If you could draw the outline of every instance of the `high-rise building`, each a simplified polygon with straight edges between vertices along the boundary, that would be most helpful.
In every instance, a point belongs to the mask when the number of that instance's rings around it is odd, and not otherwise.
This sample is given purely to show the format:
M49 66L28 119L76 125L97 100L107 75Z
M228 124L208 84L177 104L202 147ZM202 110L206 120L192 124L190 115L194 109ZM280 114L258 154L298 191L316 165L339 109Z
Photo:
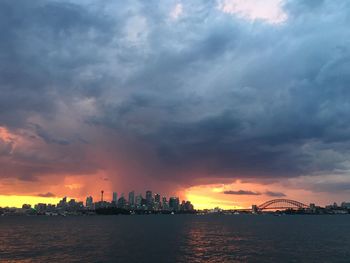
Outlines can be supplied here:
M160 203L160 195L159 194L155 194L154 200L156 201L154 202Z
M91 209L93 209L93 197L92 196L88 196L86 199L86 208Z
M121 196L118 200L118 208L126 208L126 200L122 194Z
M132 192L129 192L129 197L128 202L130 207L133 208L135 205L135 195L134 191L130 191Z
M146 205L149 210L152 210L153 208L153 202L152 191L148 190L147 192L146 190Z
M165 196L164 198L163 196L162 201L162 209L164 210L168 210L169 208L168 202Z
M154 204L153 208L156 210L160 210L161 209L161 205L160 196L159 194L155 194L154 197Z
M179 198L177 197L170 197L169 200L169 206L170 210L177 211L179 210Z
M65 208L67 205L67 197L63 197L65 198L62 198L62 201L61 199L57 205L58 208Z
M118 198L117 197L117 193L115 192L113 192L112 199L113 204L117 204Z
M143 198L141 194L140 194L136 196L135 201L135 205L136 209L141 209L142 204L142 200Z

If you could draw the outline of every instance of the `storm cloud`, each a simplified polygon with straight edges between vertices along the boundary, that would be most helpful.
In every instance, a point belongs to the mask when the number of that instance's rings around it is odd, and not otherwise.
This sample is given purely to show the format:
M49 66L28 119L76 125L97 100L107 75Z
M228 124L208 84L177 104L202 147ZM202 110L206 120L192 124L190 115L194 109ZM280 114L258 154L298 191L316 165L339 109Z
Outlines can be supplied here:
M237 190L239 191L227 190L229 191L224 191L224 194L231 195L261 195L261 193L257 192L255 192L247 190Z
M48 192L43 194L41 193L36 196L43 197L55 197L55 194L51 193L52 192Z
M287 0L281 7L286 18L271 24L263 18L257 19L220 10L219 1L132 1L24 1L0 1L0 123L12 136L11 140L0 139L0 177L33 180L52 175L90 175L102 170L109 181L129 186L145 178L155 183L190 185L198 178L290 178L347 172L350 168L350 103L350 59L349 2L345 0L335 1ZM269 196L285 196L281 193L269 192ZM174 12L179 3L182 7Z
M286 195L284 193L278 192L267 191L266 190L265 195L273 197L285 197Z

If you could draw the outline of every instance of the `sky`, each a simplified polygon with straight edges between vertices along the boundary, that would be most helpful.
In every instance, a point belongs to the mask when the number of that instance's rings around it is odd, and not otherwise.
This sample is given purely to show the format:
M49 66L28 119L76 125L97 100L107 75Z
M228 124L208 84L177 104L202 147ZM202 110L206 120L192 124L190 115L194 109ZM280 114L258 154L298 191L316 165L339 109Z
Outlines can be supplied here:
M55 202L63 196L84 200L89 194L98 200L101 189L110 200L114 191L127 194L131 190L142 193L149 189L167 196L175 195L192 201L197 209L219 206L223 208L246 207L276 198L285 198L322 205L334 202L350 201L350 71L350 2L346 0L178 0L156 1L128 0L124 1L60 0L15 1L1 0L0 8L0 206L18 206L23 202Z

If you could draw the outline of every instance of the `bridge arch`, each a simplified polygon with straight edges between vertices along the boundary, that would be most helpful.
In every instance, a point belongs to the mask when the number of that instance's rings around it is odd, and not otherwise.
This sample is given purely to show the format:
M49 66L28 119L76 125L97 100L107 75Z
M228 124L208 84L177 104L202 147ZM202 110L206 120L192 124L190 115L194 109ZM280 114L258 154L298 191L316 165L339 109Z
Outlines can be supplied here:
M270 200L256 207L261 211L263 210L274 209L274 210L283 209L303 209L308 208L308 206L300 202L294 200L284 199L272 199L274 200Z

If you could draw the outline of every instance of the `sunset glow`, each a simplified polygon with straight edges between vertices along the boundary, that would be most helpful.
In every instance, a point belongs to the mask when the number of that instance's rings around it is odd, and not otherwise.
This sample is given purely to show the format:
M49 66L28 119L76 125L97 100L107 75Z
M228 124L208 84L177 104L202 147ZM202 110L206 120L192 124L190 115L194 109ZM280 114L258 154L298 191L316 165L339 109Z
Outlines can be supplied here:
M46 197L30 196L10 195L0 195L0 207L15 207L20 208L24 204L29 204L33 207L35 206L33 205L40 203L53 204L57 204L60 199L61 198L53 197L55 198L51 197L50 198Z
M288 198L308 204L348 201L350 192L350 161L348 79L348 4L343 1L340 6L330 1L242 0L188 1L179 0L161 1L157 5L140 1L129 3L114 1L49 1L18 4L14 1L0 1L3 22L0 52L2 67L0 74L0 180L1 206L20 206L23 201L54 203L65 195L84 202L89 195L99 202L103 189L105 200L111 201L115 192L126 197L133 191L144 198L147 189L166 197L179 197L193 202L196 208L247 208L274 198Z

